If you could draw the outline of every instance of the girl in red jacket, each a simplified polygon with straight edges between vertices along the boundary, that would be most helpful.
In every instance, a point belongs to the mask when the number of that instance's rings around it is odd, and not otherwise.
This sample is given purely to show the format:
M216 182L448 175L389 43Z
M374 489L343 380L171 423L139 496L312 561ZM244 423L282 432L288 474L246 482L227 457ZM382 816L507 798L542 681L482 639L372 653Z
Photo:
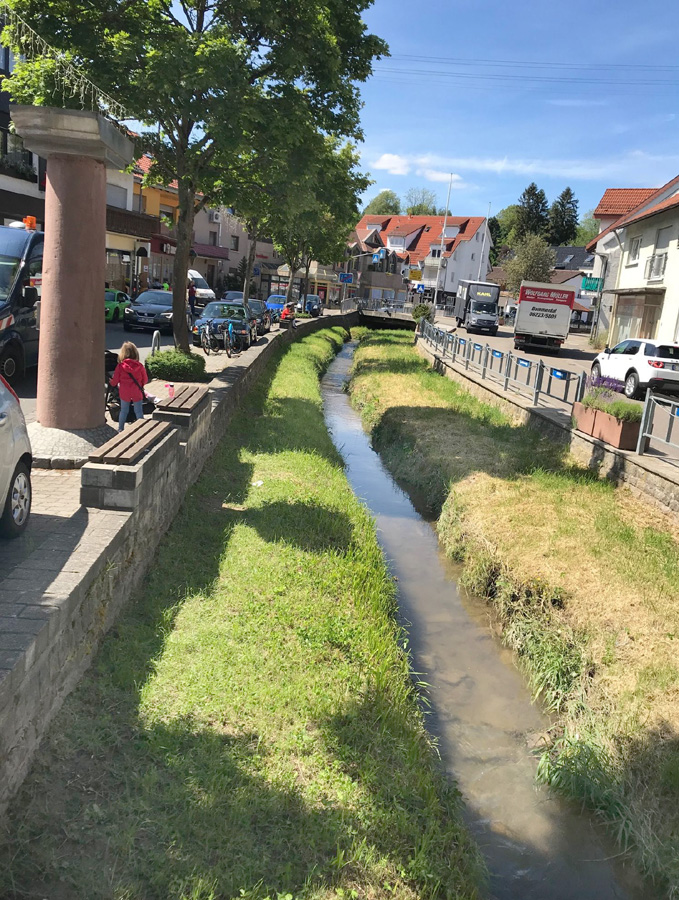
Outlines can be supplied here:
M139 361L139 353L135 344L129 341L122 344L118 357L119 361L111 380L111 386L118 386L121 404L119 420L119 432L123 431L129 413L130 405L133 405L136 418L141 420L143 416L144 385L149 381L144 365Z

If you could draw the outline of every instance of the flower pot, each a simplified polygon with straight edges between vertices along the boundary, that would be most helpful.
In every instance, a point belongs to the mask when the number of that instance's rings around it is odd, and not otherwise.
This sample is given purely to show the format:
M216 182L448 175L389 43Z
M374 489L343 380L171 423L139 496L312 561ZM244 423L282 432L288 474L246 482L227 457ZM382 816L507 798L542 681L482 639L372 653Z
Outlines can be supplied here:
M592 436L608 443L617 448L627 450L635 450L638 442L640 427L640 422L623 421L597 409Z
M580 402L573 403L573 409L572 413L576 423L577 430L589 435L594 435L595 422L598 411L590 407L586 407Z

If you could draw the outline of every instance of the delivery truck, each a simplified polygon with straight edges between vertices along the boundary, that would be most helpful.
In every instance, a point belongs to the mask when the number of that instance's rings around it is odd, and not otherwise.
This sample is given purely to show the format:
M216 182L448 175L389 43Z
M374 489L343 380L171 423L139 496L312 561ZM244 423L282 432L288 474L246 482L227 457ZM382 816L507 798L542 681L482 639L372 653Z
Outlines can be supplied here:
M515 322L514 339L514 347L518 350L533 347L543 349L550 349L557 353L568 336L576 291L574 287L558 286L547 284L523 281L521 285Z
M458 286L455 301L453 315L457 320L458 326L464 326L468 332L479 331L486 331L493 335L497 333L499 322L499 312L498 303L500 292L500 288L497 284L477 281L461 280Z

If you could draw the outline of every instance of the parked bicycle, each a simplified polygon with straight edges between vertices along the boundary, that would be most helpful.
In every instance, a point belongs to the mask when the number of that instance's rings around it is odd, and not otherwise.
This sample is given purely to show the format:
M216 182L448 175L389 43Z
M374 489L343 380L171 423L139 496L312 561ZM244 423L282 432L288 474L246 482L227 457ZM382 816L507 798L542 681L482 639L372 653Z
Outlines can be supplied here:
M212 330L212 319L208 319L200 326L200 336L201 346L207 357L211 352L217 354L222 351L222 347L216 333ZM230 347L227 352L230 356ZM223 347L226 349L226 342Z
M243 348L243 343L241 335L235 333L231 322L224 322L219 325L219 330L221 335L224 348L230 358L232 352L239 354Z

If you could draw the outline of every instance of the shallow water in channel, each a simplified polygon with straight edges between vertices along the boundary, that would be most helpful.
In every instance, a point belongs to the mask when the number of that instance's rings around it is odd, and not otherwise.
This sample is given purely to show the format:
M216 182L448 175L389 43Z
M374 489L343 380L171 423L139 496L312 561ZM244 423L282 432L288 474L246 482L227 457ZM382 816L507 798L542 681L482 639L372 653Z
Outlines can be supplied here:
M432 707L426 723L439 740L439 749L447 773L456 780L466 803L467 822L486 859L490 874L489 897L498 900L638 900L652 896L622 864L615 850L587 814L582 814L534 782L536 762L527 746L527 736L545 731L548 722L536 707L510 653L501 647L489 628L488 608L482 601L457 591L456 570L441 552L434 529L417 512L408 496L397 486L380 461L344 391L355 346L349 343L333 362L322 382L326 421L335 444L343 456L351 487L376 518L379 539L398 584L400 613L409 633L414 667L428 685Z

